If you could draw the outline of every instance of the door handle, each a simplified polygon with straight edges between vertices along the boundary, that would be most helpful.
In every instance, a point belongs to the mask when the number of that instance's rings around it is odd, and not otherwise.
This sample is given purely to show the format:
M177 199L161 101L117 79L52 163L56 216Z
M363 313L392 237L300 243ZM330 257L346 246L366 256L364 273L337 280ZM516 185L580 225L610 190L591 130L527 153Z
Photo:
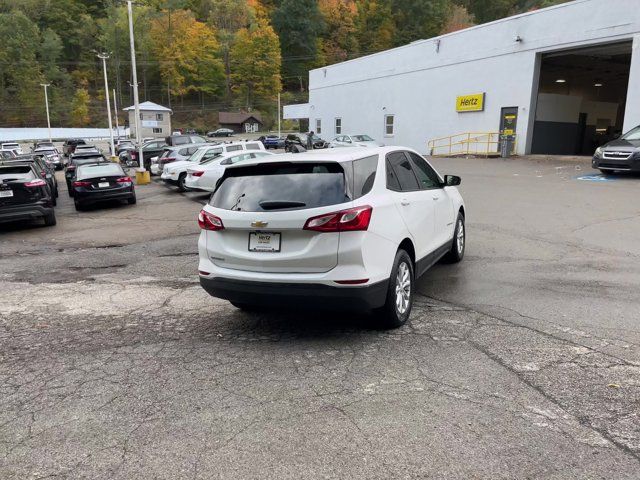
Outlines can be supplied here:
M439 197L438 196L434 196L431 198L435 201L438 201L439 199Z
M410 205L410 202L408 200L404 199L402 200L400 201L402 202L400 202L402 206L406 206Z

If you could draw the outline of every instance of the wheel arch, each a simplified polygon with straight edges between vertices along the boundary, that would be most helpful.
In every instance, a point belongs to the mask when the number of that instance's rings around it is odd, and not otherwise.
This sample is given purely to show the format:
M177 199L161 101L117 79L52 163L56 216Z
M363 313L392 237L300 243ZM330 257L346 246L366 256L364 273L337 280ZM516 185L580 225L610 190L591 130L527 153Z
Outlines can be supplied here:
M415 248L411 239L407 238L404 238L398 247L398 250L402 250L406 251L409 255L412 261L415 270L416 260L416 255Z

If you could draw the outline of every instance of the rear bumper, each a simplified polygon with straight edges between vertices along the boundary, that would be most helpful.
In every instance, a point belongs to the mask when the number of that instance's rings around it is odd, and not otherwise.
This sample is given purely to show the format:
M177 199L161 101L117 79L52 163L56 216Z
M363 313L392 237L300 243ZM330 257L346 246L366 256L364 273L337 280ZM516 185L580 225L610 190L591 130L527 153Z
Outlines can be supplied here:
M200 284L211 296L239 303L248 303L254 305L313 308L347 310L369 310L383 306L386 299L388 280L364 286L335 287L323 284L259 282L230 279L225 278L200 276Z
M84 192L74 191L74 199L80 203L84 204L88 204L106 201L115 200L124 200L135 197L135 192L131 189L131 190L115 192L104 192L88 193Z
M44 217L50 214L55 210L51 207L46 207L42 205L35 205L26 205L10 207L0 207L0 223L36 219Z

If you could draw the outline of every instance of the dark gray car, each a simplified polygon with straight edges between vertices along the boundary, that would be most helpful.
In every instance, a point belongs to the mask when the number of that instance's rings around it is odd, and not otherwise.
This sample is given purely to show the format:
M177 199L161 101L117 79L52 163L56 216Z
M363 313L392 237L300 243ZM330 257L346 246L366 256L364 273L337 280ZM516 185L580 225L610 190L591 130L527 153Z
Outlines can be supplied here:
M617 171L640 172L640 126L637 126L619 138L611 141L597 149L593 157L592 164L593 168L598 169L604 173L613 173Z

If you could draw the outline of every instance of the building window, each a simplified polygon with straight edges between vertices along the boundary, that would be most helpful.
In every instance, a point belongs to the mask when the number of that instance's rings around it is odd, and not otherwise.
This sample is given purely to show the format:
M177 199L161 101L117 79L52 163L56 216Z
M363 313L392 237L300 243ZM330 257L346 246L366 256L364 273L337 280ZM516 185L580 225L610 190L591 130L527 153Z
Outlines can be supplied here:
M342 133L342 119L340 118L335 118L335 134L337 135Z
M385 115L385 136L393 136L394 134L394 115Z
M163 121L163 114L161 113L157 113L156 116L156 121Z
M153 128L153 133L156 134L161 134L163 131L163 129L161 128Z
M317 134L321 134L322 133L321 120L322 119L316 119L316 132Z

